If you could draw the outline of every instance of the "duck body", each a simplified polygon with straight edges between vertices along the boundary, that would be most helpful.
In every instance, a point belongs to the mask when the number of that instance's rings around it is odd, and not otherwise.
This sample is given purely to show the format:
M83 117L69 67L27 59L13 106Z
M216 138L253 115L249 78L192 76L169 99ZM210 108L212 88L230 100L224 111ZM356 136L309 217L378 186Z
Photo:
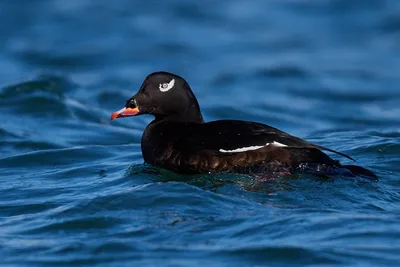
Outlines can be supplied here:
M375 174L364 168L352 165L341 165L338 161L331 158L321 150L333 152L353 160L352 158L342 153L309 142L262 123L236 120L220 120L208 122L204 122L197 100L186 81L177 75L165 72L158 72L149 75L143 83L137 94L129 99L124 108L112 114L112 119L150 113L156 117L146 128L142 136L141 145L144 161L150 164L184 174L213 173L241 173L254 174L277 173L292 173L302 171L308 171L320 174L329 174L333 171L344 169L350 174L367 176L375 178Z
M142 151L145 162L157 166L172 170L179 173L209 173L222 172L249 173L295 171L302 163L313 163L332 166L340 166L340 164L322 152L314 145L264 124L252 122L232 120L221 120L204 123L185 122L163 120L154 121L147 126L142 137Z

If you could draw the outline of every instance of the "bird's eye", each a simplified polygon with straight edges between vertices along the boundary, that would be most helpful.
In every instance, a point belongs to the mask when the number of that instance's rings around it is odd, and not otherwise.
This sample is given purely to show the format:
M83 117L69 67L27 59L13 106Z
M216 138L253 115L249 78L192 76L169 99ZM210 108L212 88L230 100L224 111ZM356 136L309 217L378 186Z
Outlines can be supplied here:
M170 89L174 87L175 81L175 79L173 79L168 83L160 83L159 86L160 91L165 92L169 91Z

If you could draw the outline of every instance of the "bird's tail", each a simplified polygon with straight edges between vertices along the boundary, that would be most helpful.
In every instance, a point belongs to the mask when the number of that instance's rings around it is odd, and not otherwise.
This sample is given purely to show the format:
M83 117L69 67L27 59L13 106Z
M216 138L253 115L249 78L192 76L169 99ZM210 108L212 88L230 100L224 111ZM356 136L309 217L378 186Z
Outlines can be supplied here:
M345 168L355 175L358 176L362 176L371 179L378 179L377 175L375 174L371 171L365 168L359 166L353 165L342 165L343 168Z

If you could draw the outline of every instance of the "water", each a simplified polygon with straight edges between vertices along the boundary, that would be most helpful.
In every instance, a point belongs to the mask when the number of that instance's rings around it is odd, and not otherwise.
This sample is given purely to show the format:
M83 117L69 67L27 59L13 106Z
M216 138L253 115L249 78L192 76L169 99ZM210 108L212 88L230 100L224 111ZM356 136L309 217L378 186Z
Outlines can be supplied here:
M133 1L125 0L105 1L5 1L0 3L0 121L0 266L205 266L288 266L311 265L340 266L397 266L400 259L400 88L400 2L396 0L248 1L233 0L221 1ZM380 176L379 182L341 177L324 179L311 176L298 176L261 183L241 175L213 175L181 176L143 164L140 148L141 133L152 117L140 117L110 121L110 114L121 107L137 89L146 75L155 70L166 70L179 74L188 80L197 96L206 120L241 119L263 122L314 142L346 153L357 159L357 164L369 168Z

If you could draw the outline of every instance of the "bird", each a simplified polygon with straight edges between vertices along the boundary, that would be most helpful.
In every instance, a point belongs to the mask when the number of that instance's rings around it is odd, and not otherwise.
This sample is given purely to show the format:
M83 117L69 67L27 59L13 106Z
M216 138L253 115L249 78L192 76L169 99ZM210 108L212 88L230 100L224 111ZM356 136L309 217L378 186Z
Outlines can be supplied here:
M353 176L362 176L374 179L378 177L371 171L357 165L343 165L322 151L329 151L354 161L352 157L340 152L318 145L309 142L268 125L262 123L240 120L220 120L205 122L202 115L199 104L188 82L180 76L169 72L158 71L150 74L145 78L137 93L128 99L123 108L111 114L111 120L133 116L148 114L153 115L154 119L148 124L143 133L141 141L142 156L146 163L181 174L241 173L246 174L293 174L299 172L307 172L324 175L331 174L343 174Z

